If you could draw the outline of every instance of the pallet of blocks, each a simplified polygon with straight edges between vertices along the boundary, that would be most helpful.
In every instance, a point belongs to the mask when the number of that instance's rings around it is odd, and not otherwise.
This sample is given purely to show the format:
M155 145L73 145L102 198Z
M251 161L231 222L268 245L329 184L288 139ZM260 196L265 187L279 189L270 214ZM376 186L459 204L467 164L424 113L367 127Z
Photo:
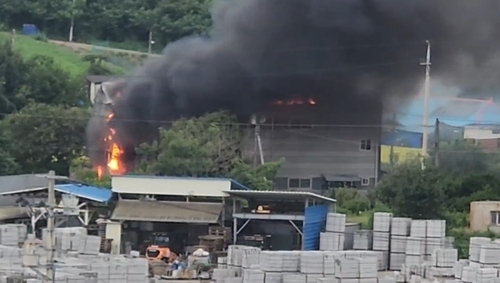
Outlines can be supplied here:
M326 223L325 232L320 233L320 250L325 251L335 251L344 250L345 233L346 219L346 215L337 213L328 213Z
M500 282L500 278L498 271L500 267L500 241L481 237L471 237L469 245L469 260L460 260L454 264L454 276L461 282L495 282L493 283Z
M18 246L23 243L26 238L27 234L27 229L26 225L22 224L3 224L1 225L0 226L0 245L11 246Z
M380 252L370 251L258 251L251 247L237 246L229 246L228 256L226 260L221 259L220 263L214 271L212 278L215 282L242 283L294 283L340 283L344 282L363 283L377 283L377 273L379 266ZM396 283L395 279L382 279L381 283ZM260 255L257 263L257 253ZM234 267L240 263L240 267Z

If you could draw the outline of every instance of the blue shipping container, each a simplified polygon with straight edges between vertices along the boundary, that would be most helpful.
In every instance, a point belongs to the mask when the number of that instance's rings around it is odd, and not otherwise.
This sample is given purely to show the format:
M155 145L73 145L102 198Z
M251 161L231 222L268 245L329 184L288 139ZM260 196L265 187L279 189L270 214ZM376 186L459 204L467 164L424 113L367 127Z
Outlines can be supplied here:
M304 250L319 250L319 244L320 234L324 229L328 212L328 205L317 205L306 208L305 213L305 217L303 225L303 234Z

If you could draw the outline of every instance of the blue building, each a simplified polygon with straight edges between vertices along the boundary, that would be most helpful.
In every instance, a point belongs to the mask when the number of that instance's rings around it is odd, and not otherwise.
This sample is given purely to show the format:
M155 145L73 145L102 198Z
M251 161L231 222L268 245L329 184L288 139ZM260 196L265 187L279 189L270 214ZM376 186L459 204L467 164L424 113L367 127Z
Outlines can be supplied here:
M443 141L451 141L464 138L464 127L473 124L493 124L500 125L500 106L492 100L483 100L453 97L437 96L439 97L431 97L428 102L428 111L429 139L432 140L433 136L435 122L438 118L440 122L440 139ZM423 136L423 119L424 105L423 98L420 96L412 100L405 108L401 109L396 113L386 113L385 121L392 121L390 123L394 123L394 131L387 127L382 136L382 144L414 148L421 148Z

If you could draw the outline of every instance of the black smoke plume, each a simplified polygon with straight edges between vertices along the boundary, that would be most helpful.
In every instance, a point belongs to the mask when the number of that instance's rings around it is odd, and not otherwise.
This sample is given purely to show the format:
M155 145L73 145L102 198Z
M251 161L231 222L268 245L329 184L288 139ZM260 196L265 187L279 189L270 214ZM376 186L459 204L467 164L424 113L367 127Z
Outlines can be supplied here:
M496 0L235 0L217 0L212 10L213 28L208 36L186 38L168 45L161 58L154 58L126 78L121 96L114 106L117 128L122 143L132 148L157 131L158 121L169 121L182 117L199 115L207 112L225 109L243 116L259 111L273 100L304 96L314 98L318 104L327 104L332 107L332 111L344 113L338 117L361 116L375 103L382 102L393 107L419 91L422 87L424 68L419 64L426 51L426 39L432 44L432 77L445 83L466 90L488 88L497 89L499 85L500 57L498 42L500 38L500 1ZM102 124L94 120L89 123L89 147L96 149L96 133L100 133Z

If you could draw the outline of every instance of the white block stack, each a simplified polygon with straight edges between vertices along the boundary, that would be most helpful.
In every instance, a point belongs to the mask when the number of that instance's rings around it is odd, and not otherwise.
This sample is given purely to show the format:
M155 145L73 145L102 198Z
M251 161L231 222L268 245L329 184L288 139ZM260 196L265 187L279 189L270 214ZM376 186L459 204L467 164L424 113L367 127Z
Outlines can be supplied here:
M405 266L408 268L412 268L412 266L419 266L423 263L424 259L425 247L425 238L417 237L409 236L411 237L407 237L405 255Z
M284 273L283 276L283 282L290 283L306 283L306 274L296 273Z
M325 251L336 251L343 250L344 248L345 234L344 236L346 221L346 214L328 213L326 223L326 227L325 232L320 234L320 250Z
M410 229L412 220L409 218L405 218L393 217L391 224L391 235L389 267L390 270L395 270L400 271L405 261L405 255L407 242L407 238L410 234Z
M480 258L481 250L483 245L487 245L491 243L491 239L490 238L482 237L471 237L469 243L469 259L471 262L478 263L480 262Z
M27 233L27 229L26 225L22 224L3 224L1 225L0 226L0 243L1 245L10 246L19 246L20 243L23 243L26 238Z
M317 274L322 275L324 270L324 256L323 252L319 251L309 251L305 252L302 252L300 256L300 271L301 273L310 274Z
M392 217L393 215L390 213L376 212L374 213L373 232L373 250L378 251L383 251L388 252L390 244L390 236Z
M354 232L353 246L354 250L371 250L373 247L373 232L369 230L359 230Z
M249 269L257 267L260 265L260 256L261 250L260 248L252 247L244 247L241 249L242 255L242 260L241 264L242 268L247 268Z
M427 220L426 222L425 251L426 260L430 260L430 258L434 250L444 248L445 244L446 232L446 220Z
M266 274L262 271L257 269L245 269L244 268L242 277L243 279L243 283L264 283L265 275Z

